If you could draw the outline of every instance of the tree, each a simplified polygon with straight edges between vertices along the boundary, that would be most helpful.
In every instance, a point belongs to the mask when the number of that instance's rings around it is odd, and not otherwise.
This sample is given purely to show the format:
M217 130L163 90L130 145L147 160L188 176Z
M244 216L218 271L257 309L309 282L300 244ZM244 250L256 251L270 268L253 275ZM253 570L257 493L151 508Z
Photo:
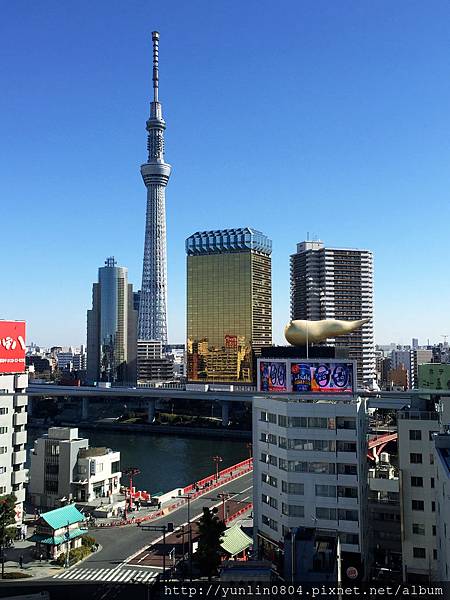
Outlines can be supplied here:
M217 517L217 508L211 509L204 507L203 513L198 522L198 531L199 535L197 551L195 555L196 562L199 567L202 574L207 576L210 581L211 577L216 574L221 561L221 549L220 544L222 540L222 536L226 528L226 524Z
M0 496L0 544L2 568L2 579L4 575L4 549L7 542L13 538L14 531L12 533L10 526L14 524L16 519L15 506L17 500L15 494L10 494L8 495Z

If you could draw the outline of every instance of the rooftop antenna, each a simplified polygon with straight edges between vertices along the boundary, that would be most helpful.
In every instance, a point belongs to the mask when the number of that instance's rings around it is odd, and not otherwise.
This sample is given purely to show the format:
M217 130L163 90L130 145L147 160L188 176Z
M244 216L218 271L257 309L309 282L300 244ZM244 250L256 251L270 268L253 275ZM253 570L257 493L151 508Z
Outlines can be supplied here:
M159 35L160 35L158 31L152 31L153 51L153 82L154 102L158 102L159 74Z
M307 231L307 241L309 241L309 237L310 235L309 231Z

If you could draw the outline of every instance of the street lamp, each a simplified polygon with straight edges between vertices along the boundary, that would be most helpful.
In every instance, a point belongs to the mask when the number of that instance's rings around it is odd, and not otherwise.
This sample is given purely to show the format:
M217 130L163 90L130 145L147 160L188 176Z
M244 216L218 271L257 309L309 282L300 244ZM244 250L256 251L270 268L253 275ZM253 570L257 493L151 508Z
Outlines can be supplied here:
M219 477L219 463L223 461L223 457L217 455L212 457L213 462L216 464L216 481L218 481Z
M123 470L124 475L129 476L129 508L131 511L132 505L132 490L133 476L140 474L140 470L136 467L129 467ZM127 517L127 495L125 492L125 501L124 518L126 521Z
M252 444L251 442L247 442L246 446L248 450L249 454L249 459L253 458L252 457Z
M163 552L162 550L163 558L163 566L162 579L165 580L166 562L166 540L165 535L166 537L166 532L170 533L174 531L174 526L172 522L166 524L168 525L163 525L159 526L155 525L141 525L139 522L138 525L142 531L155 531L163 533Z
M189 563L190 577L190 581L192 581L192 531L190 519L190 501L193 495L188 493L187 494L176 496L172 496L172 498L177 499L187 499L187 515L188 523L187 521L188 529L188 547ZM184 529L183 531L183 554L184 552Z

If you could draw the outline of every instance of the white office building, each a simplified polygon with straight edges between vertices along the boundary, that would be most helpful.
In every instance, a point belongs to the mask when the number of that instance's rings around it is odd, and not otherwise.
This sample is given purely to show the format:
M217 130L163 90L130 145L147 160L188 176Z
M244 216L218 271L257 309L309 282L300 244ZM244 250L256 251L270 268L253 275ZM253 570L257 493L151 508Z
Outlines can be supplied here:
M79 437L77 428L61 427L50 427L47 433L35 441L31 457L30 478L29 491L33 505L42 508L56 508L69 501L80 503L92 502L97 498L109 498L118 493L120 488L120 453L104 447L98 448L90 448L88 439Z
M316 534L332 532L336 542L339 537L344 565L350 566L364 565L366 561L367 499L367 456L365 400L356 396L304 395L274 396L255 398L253 405L254 491L255 544L261 555L271 558L282 552L293 531L299 528L313 529Z
M428 581L437 577L438 564L437 560L438 554L436 539L436 477L433 434L439 430L439 413L434 411L411 409L398 412L398 449L400 476L400 502L401 508L403 581Z
M28 385L28 374L0 374L0 496L13 493L17 498L16 511L16 518L18 523L22 522L23 510L23 503L25 499L24 483L26 482L26 471L25 471L27 431L26 432L28 398L25 392Z
M435 488L436 492L436 543L438 555L437 571L437 579L440 581L450 581L450 433L447 433L434 436L435 450L436 480Z

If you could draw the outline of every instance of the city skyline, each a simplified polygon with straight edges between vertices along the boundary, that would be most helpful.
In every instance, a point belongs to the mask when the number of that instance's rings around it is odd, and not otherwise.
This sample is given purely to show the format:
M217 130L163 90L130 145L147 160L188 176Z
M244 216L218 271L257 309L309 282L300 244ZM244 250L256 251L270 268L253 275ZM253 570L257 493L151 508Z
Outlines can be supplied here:
M113 254L129 269L130 282L139 287L144 214L141 183L135 167L143 162L143 121L148 113L151 31L158 28L164 36L164 98L166 115L170 118L170 161L175 165L168 208L169 342L185 342L185 285L184 240L192 231L251 225L262 230L273 240L273 342L282 343L283 326L289 319L289 256L309 232L336 247L365 247L374 252L375 286L375 343L441 341L447 330L442 302L450 286L440 275L437 257L445 253L446 192L449 182L446 134L450 88L446 79L445 24L450 8L438 1L431 16L417 3L379 4L348 2L346 11L323 4L289 2L283 19L273 11L255 13L253 2L241 8L241 22L232 19L234 5L207 10L203 1L191 13L184 7L164 6L155 24L145 3L139 3L132 14L108 13L101 2L92 11L89 24L83 22L83 10L73 15L63 6L44 16L36 7L25 14L18 6L7 6L3 42L10 62L5 82L8 92L2 100L3 150L8 159L2 163L3 197L8 200L2 243L14 249L3 271L8 290L2 317L28 320L29 339L44 345L85 343L85 311L90 301L90 284L104 255ZM422 326L419 321L423 307L421 288L433 291L427 299L429 313ZM286 13L298 24L286 31ZM250 19L257 21L248 36L244 36ZM40 269L33 268L33 256L39 256ZM399 249L407 259L398 261ZM21 176L25 160L27 177Z

